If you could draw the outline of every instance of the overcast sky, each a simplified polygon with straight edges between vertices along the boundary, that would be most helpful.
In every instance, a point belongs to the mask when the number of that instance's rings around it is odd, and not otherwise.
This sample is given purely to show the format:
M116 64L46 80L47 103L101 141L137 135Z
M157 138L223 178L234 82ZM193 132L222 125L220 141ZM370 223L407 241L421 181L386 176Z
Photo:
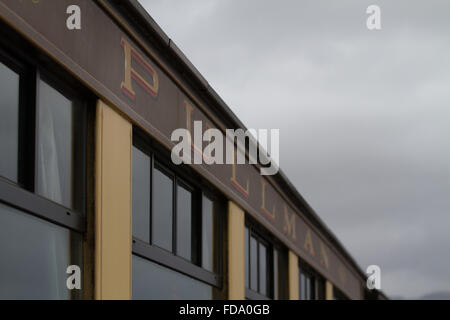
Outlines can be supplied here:
M182 50L248 128L279 128L281 137L280 166L300 192L365 270L368 265L378 264L382 271L382 288L388 295L412 298L438 291L450 291L450 0L427 1L304 0L282 1L250 0L140 0L148 12ZM374 3L381 7L382 31L369 31L366 26L366 8Z

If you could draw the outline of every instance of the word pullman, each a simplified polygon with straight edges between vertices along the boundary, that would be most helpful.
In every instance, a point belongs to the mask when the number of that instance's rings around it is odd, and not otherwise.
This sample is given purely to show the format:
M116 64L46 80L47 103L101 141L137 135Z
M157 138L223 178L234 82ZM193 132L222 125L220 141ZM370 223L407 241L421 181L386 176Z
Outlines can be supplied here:
M182 128L174 130L171 136L171 141L177 143L172 149L171 157L174 164L179 165L183 163L188 164L194 164L198 165L203 164L211 165L218 164L240 165L247 164L260 165L260 171L261 175L274 175L278 173L279 169L279 129L261 129L257 130L249 128L246 132L242 129L227 129L225 136L219 129L211 128L203 132L203 126L202 121L194 121L194 125L193 142L190 130ZM248 153L245 152L246 141L248 141ZM266 150L269 150L269 135L270 137L270 153Z

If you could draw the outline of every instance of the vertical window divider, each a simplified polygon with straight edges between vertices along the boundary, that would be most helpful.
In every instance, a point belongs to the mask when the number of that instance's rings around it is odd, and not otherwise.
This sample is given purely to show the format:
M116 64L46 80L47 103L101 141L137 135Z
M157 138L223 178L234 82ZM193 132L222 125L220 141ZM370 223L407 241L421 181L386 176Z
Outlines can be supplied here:
M204 191L200 191L198 196L197 194L198 208L197 218L198 220L196 225L197 229L197 230L201 235L200 239L196 245L196 250L198 254L198 261L199 265L203 265L203 250L202 246L203 240L203 218L204 220L203 213L204 208L203 199L204 195L205 197Z
M275 275L274 272L274 262L275 264L274 258L274 254L275 246L273 245L269 245L267 249L266 260L268 259L268 269L266 277L266 281L267 285L266 284L268 295L274 299L275 297L275 293L273 284Z
M202 263L203 259L202 254L202 249L203 231L202 226L203 204L203 191L194 188L192 195L191 212L192 218L191 216L192 221L191 246L193 249L191 253L191 259L193 263L201 267L203 267ZM195 236L196 234L201 236L197 237Z
M34 143L29 143L29 141L36 141L36 118L37 114L35 110L37 90L35 83L36 75L36 69L30 68L32 70L25 70L20 74L19 93L19 162L18 183L28 190L32 192L34 191L35 174L35 152L36 148Z
M172 180L173 181L172 186L173 193L172 200L172 252L176 255L178 255L177 240L177 206L178 180L176 176L177 175L173 175Z
M256 262L257 266L257 292L259 293L261 289L260 286L260 242L258 238L256 238L257 240L257 245L256 249L257 253L257 258Z
M149 215L150 213L149 222L149 244L152 245L153 243L153 236L152 227L153 221L154 203L153 194L154 178L155 162L153 153L151 153L149 159L150 157L150 206L150 210Z
M40 92L40 78L41 76L39 70L35 69L34 86L35 90L34 95L34 113L35 113L33 133L34 148L33 152L34 154L32 159L34 159L33 167L32 192L36 193L38 189L37 182L38 184L38 179L37 174L38 176L39 152L39 126L40 104L39 98Z
M213 248L213 251L221 252L221 254L224 250L225 233L224 229L226 228L226 224L224 221L226 213L220 210L221 206L218 205L218 198L213 203L213 231L214 233L213 238L216 243ZM217 255L213 259L214 263L216 267L216 271L220 274L223 274L223 255Z

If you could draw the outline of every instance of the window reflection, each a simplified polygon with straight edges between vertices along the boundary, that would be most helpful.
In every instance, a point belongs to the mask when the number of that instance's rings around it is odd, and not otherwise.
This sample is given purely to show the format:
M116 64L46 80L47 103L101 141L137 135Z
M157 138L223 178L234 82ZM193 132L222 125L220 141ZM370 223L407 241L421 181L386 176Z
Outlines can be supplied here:
M73 103L46 83L41 81L39 87L39 102L38 149L38 179L37 192L41 195L60 204L69 207L73 207L72 189L74 168L73 167Z
M212 287L203 283L144 259L133 255L132 291L133 299L140 300L208 300L212 299Z
M306 292L304 282L305 284L305 275L301 272L300 271L299 282L299 296L300 300L305 300L306 298Z
M178 255L190 261L192 257L191 255L192 239L191 235L192 225L192 193L179 185L177 188L177 214L176 218L177 224L177 255Z
M152 217L152 243L171 252L172 250L172 225L173 203L173 180L156 168L154 171L154 197Z
M310 271L305 270L305 268L300 268L299 281L299 296L300 300L313 300L317 299L316 292L316 278L315 274Z
M0 166L0 175L17 183L18 177L18 163L19 129L19 75L0 63L0 153L1 157Z
M43 299L47 300L62 299L68 299L72 296L66 286L67 275L66 270L69 265L81 265L81 236L63 228L0 204L0 299Z
M203 268L209 271L213 271L214 267L214 257L213 253L214 243L214 221L213 202L209 199L203 195L202 221L202 264Z
M267 295L267 250L266 246L260 243L259 246L259 292L263 295Z
M133 236L148 243L150 240L150 170L151 166L150 157L138 149L133 146L133 161L132 166L133 178L132 204L133 228Z

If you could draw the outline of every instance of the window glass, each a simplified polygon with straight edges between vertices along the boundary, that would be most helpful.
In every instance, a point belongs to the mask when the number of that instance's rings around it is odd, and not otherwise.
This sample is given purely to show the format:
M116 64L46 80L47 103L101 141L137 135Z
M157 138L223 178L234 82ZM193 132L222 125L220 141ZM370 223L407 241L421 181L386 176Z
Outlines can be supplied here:
M177 214L176 218L177 224L177 255L178 255L188 260L191 260L191 255L192 239L191 235L192 225L192 193L180 186L177 186Z
M38 151L38 181L37 192L41 195L60 204L69 207L73 206L72 196L73 166L73 123L73 114L74 110L72 102L65 97L46 83L41 81L39 87L39 123L38 127L39 142L37 147Z
M150 239L150 172L151 164L150 157L138 149L133 146L132 181L132 204L133 226L133 236L148 243Z
M172 237L173 193L173 180L156 168L154 171L154 180L153 197L152 228L152 244L156 245L169 251L172 251Z
M213 253L214 245L214 221L213 202L207 197L203 196L202 205L202 264L203 268L207 270L212 272L214 268L214 257Z
M72 296L66 285L67 276L66 271L69 265L81 265L80 257L81 253L81 236L66 229L0 204L0 299L32 299L45 300L68 299ZM71 294L76 294L75 289Z
M263 295L267 295L267 250L266 246L261 243L259 245L259 292Z
M309 276L306 276L305 279L305 284L306 296L306 300L311 300L312 296L311 298L311 280Z
M0 153L1 157L0 166L0 175L17 183L18 176L19 120L19 75L0 63L0 147Z
M247 288L251 287L249 285L249 231L247 227L245 227L245 236L244 234L245 240L245 249L244 247L245 252L244 256L245 262L245 282L246 288Z
M257 254L258 246L257 241L254 237L250 237L250 278L251 276L250 285L250 289L255 290L253 291L258 291L258 263Z
M207 300L212 299L212 287L208 285L149 261L133 255L132 266L133 270L132 277L132 291L133 299L140 300Z
M305 277L304 273L300 270L300 275L299 279L300 285L299 284L300 296L300 300L304 300L306 299L305 282Z

